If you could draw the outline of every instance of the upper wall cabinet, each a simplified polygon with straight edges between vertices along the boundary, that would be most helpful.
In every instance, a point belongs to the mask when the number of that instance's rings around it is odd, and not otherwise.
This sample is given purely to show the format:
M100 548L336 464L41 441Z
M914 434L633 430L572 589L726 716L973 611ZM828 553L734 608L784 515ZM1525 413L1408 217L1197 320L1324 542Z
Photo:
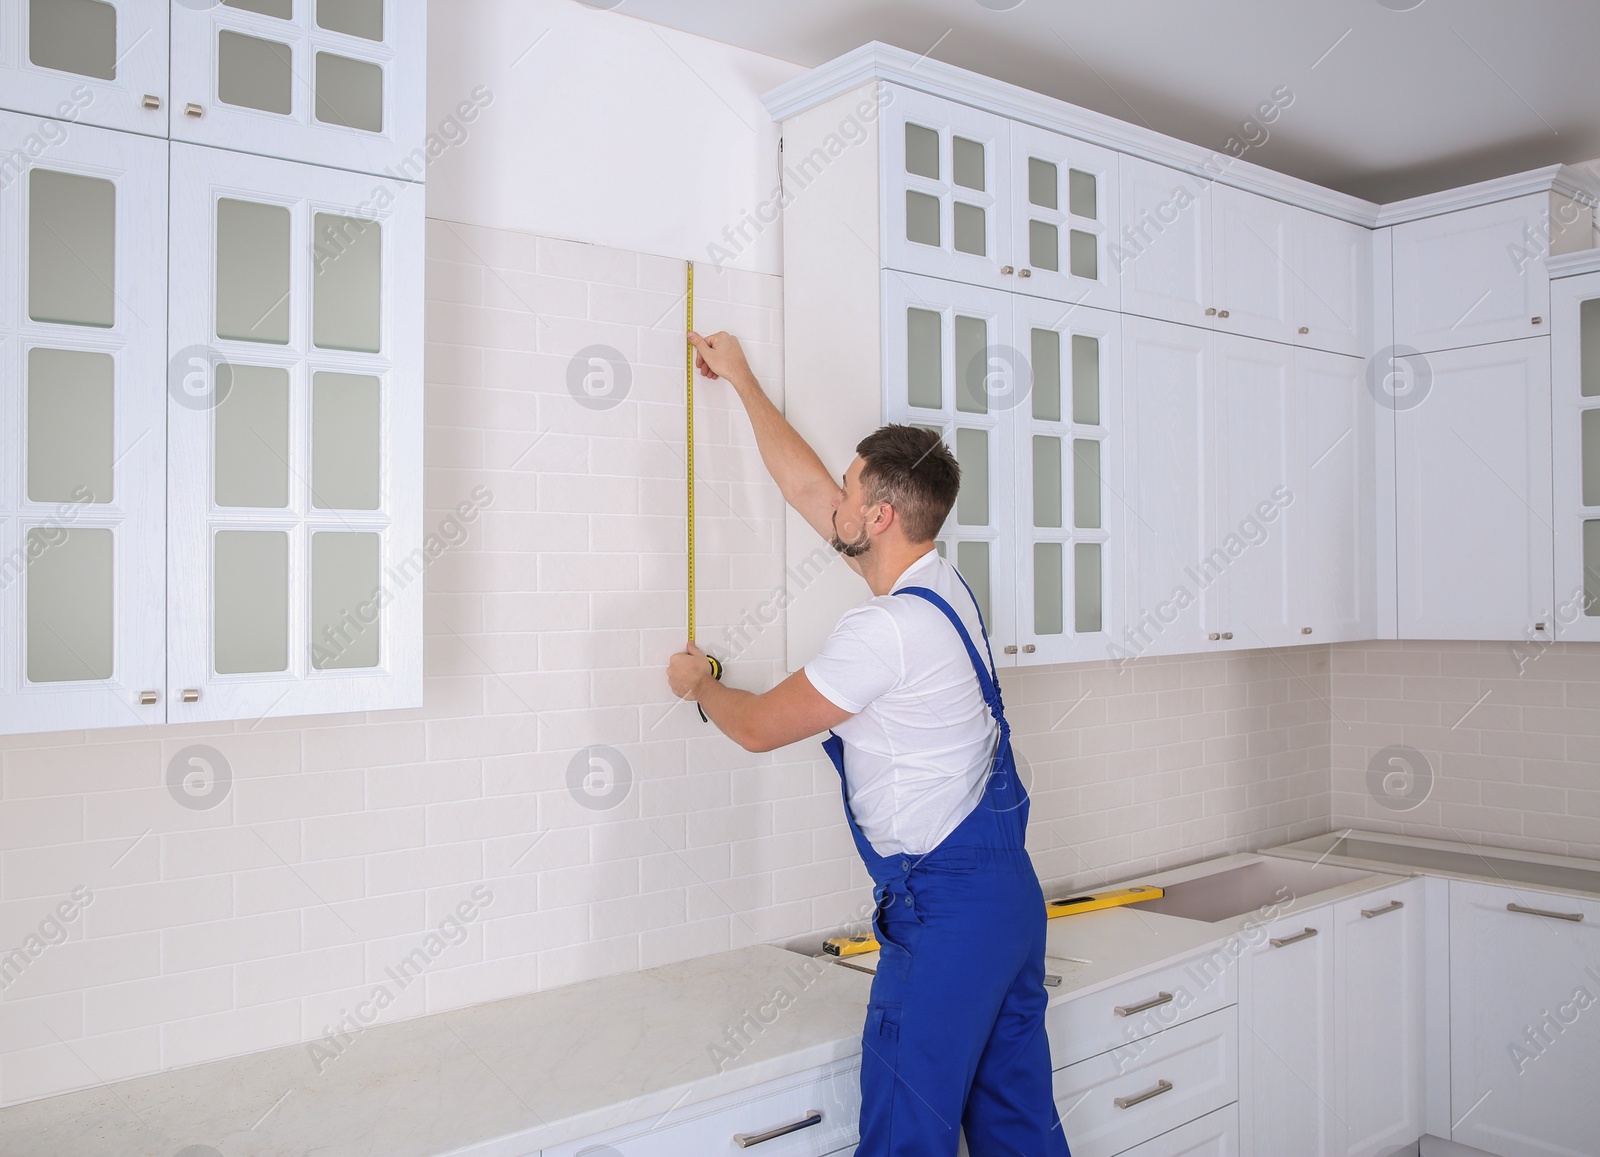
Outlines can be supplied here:
M1214 315L1211 227L1211 207L1217 186L1192 175L1139 158L1123 155L1118 163L1122 229L1113 253L1121 279L1121 309L1126 313L1210 329Z
M884 263L885 267L1104 308L1117 307L1116 271L1107 250L1116 233L1116 156L1111 151L954 102L888 85L882 137Z
M164 529L167 145L150 138L80 126L39 160L19 161L0 184L0 733L163 722ZM22 149L38 122L32 117L0 113L0 155Z
M170 722L413 706L421 702L421 433L422 296L406 290L422 280L422 189L412 188L381 215L363 209L369 179L275 160L175 144L172 148L172 296L192 306L172 315L170 343L182 388L173 388L169 420L169 573L189 577L169 591Z
M1600 271L1553 280L1552 285L1552 452L1555 558L1555 632L1562 639L1600 641Z
M172 138L221 148L420 181L424 164L424 70L426 15L424 0L224 0L220 3L176 3L172 9L172 55L170 131Z
M54 147L73 122L163 137L167 135L168 37L169 0L0 0L0 108L44 118L53 124L34 125L33 134L14 147L33 156L40 147Z

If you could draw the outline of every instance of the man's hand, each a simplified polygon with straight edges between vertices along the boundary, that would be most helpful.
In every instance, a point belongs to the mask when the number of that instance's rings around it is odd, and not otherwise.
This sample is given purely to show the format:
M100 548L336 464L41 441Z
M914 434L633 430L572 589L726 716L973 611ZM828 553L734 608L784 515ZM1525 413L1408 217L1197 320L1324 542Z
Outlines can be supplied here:
M687 337L697 351L696 361L699 372L704 376L711 379L724 378L737 387L756 384L756 380L737 338L724 331L706 337L691 331Z
M696 701L705 682L715 682L710 662L703 650L690 641L685 652L675 653L669 661L668 674L669 686L673 693L681 699Z

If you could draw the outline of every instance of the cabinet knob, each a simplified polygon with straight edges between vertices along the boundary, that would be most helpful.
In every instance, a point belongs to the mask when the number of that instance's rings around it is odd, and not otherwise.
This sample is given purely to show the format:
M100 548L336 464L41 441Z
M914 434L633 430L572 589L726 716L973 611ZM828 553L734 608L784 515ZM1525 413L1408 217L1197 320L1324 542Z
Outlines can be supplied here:
M1233 634L1230 630L1225 632L1222 632L1221 636L1223 640L1230 640L1233 638Z
M1032 644L1025 644L1022 649L1024 653L1032 654L1036 652L1036 645Z
M203 116L203 109L201 105L192 102L187 104L184 111L186 116L197 119Z
M1220 310L1217 314L1218 317L1224 319L1228 318L1230 314L1228 310Z
M1004 648L1004 653L1009 654L1016 654L1019 648L1015 645L1006 645Z
M1205 316L1216 316L1217 312L1216 307L1210 307L1205 310Z
M1310 626L1306 626L1301 628L1301 633L1304 635L1309 635L1313 633L1313 628Z
M1308 335L1310 331L1308 326L1300 326L1297 332L1301 335Z
M143 108L149 110L159 110L161 107L161 101L159 96L152 94L145 94L142 99L141 103Z
M159 692L152 690L148 690L140 693L139 698L140 705L155 705L159 700Z
M1531 320L1531 325L1538 326L1543 324L1543 318L1540 316L1534 316Z
M184 703L194 703L199 701L200 697L200 690L191 688L183 690L181 694L181 701Z
M1017 275L1022 278L1031 278L1031 269L1028 268L1024 268L1019 270Z
M1010 275L1014 273L1014 267L1010 265L1003 265L1000 270L1002 275Z
M1533 630L1543 632L1546 628L1546 622L1538 622L1534 624Z
M1212 641L1217 641L1221 639L1220 633L1214 632L1208 633L1208 639Z

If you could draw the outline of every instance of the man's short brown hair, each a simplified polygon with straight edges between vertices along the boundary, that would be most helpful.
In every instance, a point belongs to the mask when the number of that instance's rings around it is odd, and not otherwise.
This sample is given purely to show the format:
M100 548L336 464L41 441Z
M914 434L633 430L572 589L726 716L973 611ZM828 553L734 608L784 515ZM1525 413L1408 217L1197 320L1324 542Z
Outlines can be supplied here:
M960 466L938 432L907 425L891 424L882 427L859 442L855 452L864 460L861 479L868 504L887 502L894 508L908 540L916 544L934 540L956 500L960 483Z

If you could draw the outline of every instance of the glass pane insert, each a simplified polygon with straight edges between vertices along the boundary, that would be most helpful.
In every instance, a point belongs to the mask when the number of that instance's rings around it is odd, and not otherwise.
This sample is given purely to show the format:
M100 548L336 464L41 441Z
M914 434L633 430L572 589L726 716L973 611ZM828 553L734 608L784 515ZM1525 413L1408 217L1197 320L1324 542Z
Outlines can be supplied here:
M1063 630L1064 581L1063 574L1063 545L1058 542L1034 543L1033 557L1034 619L1034 633L1038 635L1060 635Z
M219 31L217 67L218 71L218 100L227 104L287 115L292 109L293 50L289 45L227 30Z
M1028 195L1030 203L1036 206L1053 209L1058 208L1058 169L1055 164L1038 158L1030 157L1028 163Z
M1059 234L1056 225L1030 219L1029 226L1029 262L1032 267L1054 271L1059 271Z
M1600 616L1600 520L1586 520L1583 524L1583 569L1584 613L1589 616Z
M1069 271L1072 276L1092 280L1098 279L1098 236L1079 230L1069 230Z
M985 190L985 149L982 143L956 136L952 138L952 155L953 180L956 185L980 191Z
M313 342L317 347L375 353L380 350L382 226L379 222L321 213L315 215L313 263Z
M216 203L216 331L218 338L277 344L288 343L290 320L290 211L285 207L224 198Z
M380 133L383 127L383 70L379 65L320 51L316 55L315 78L315 117L320 122Z
M941 316L938 312L911 307L907 311L908 355L908 401L911 406L930 409L942 409L942 384Z
M217 531L214 540L213 599L214 666L219 674L284 671L287 667L288 611L288 535L279 531Z
M32 502L80 502L109 503L113 499L114 358L105 353L36 348L29 350L27 402L27 497Z
M115 286L115 187L111 181L35 167L29 174L28 207L28 290L29 316L33 321L101 327L114 325Z
M216 506L285 509L289 502L289 374L285 368L224 364L217 366L217 395L221 400L214 409L214 493Z
M971 588L985 624L991 621L990 600L990 562L989 543L980 541L974 542L957 542L956 551L956 567Z
M29 61L37 66L108 81L115 80L117 55L116 48L117 14L113 5L99 0L29 0Z
M316 669L375 667L379 659L380 613L376 600L380 585L380 535L369 532L319 532L312 535L311 582L311 621L312 666Z
M376 376L321 372L314 374L312 405L312 503L313 507L358 510L376 510L380 504L380 384Z
M1075 632L1082 634L1102 631L1102 543L1075 543L1074 548L1075 588Z
M1074 527L1081 529L1101 529L1102 516L1101 445L1099 441L1088 439L1075 439L1073 443L1073 463Z
M1073 421L1079 424L1100 425L1100 339L1090 335L1075 334L1072 338L1072 389Z
M956 456L961 469L961 482L956 508L957 524L969 526L987 526L990 520L989 509L989 457L988 432L982 429L958 428L956 432Z
M1069 168L1069 212L1074 216L1093 220L1097 218L1097 177L1093 174Z
M1061 371L1062 367L1060 334L1057 330L1033 329L1031 333L1032 414L1035 419L1046 421L1059 421L1061 417Z
M1037 527L1058 528L1062 526L1062 441L1059 437L1035 435L1033 439L1033 525Z
M26 678L35 683L111 678L113 672L114 608L114 538L111 529L43 527L27 530Z
M381 41L383 37L384 0L317 0L316 14L317 24L322 28L374 41Z
M953 212L954 247L959 251L980 256L986 254L986 221L985 210L981 207L955 202Z
M1582 301L1580 308L1580 322L1581 394L1586 397L1600 395L1600 298Z
M1582 504L1587 507L1600 506L1600 409L1588 409L1581 412L1582 471Z
M908 190L906 194L906 222L907 238L910 242L935 246L940 245L939 199L924 193Z
M988 384L989 360L987 323L985 319L958 315L954 318L954 355L957 384L956 408L961 412L983 414L988 412Z
M931 129L907 122L905 128L906 171L912 174L936 180L940 174L940 157L939 134Z

